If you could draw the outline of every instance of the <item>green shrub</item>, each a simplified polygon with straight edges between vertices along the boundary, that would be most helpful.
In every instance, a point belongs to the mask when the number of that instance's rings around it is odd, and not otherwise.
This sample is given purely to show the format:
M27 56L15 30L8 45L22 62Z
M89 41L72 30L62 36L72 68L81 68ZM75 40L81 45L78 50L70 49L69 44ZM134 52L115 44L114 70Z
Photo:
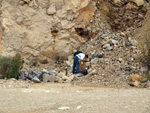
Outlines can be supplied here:
M20 71L22 68L23 64L23 60L21 59L21 55L19 54L15 54L17 55L12 58L9 58L5 57L0 59L0 74L2 74L2 78L6 78L4 77L9 78L16 78L17 79L19 75L20 77L21 72Z
M11 63L12 59L11 58L3 57L5 58L1 58L0 61L0 75L1 73L3 78L4 76L5 75L10 76L11 67Z

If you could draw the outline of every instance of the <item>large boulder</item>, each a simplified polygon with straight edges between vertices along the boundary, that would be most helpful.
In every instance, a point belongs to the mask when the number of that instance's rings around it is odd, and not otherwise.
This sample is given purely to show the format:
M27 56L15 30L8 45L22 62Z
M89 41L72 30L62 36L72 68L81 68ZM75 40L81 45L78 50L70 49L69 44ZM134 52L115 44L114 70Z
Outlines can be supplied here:
M43 82L55 82L56 78L56 77L48 74L44 74L43 77Z

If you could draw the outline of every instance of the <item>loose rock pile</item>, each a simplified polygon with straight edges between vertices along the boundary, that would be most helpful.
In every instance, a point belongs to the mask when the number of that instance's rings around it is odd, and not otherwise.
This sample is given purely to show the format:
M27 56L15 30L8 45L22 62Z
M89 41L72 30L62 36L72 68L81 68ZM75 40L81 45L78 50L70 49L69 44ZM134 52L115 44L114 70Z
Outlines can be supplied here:
M90 56L91 58L90 62L87 63L87 67L91 67L88 71L89 75L86 77L81 78L78 82L79 84L86 85L116 87L128 87L130 86L131 78L129 75L133 74L137 74L143 76L144 76L148 69L145 65L140 62L140 58L142 58L142 54L140 50L138 48L138 44L140 44L136 41L136 37L132 37L127 34L128 31L124 32L112 33L107 33L99 32L99 35L98 35L81 48L84 52Z
M23 74L21 75L23 76L20 76L21 79L26 80L32 80L32 81L37 83L44 82L54 82L61 83L68 82L72 81L75 77L75 75L72 75L66 76L66 74L62 72L58 72L53 70L49 70L43 69L43 71L39 73L33 71L31 72L27 72Z

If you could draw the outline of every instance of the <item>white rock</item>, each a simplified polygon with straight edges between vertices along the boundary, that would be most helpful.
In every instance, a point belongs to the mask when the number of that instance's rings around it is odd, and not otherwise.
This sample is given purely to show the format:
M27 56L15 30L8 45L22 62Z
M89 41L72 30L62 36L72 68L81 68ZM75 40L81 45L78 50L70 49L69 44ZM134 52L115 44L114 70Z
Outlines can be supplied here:
M110 44L106 44L102 47L105 49L110 47Z
M43 77L43 82L55 82L55 78L56 80L55 76L47 75L49 74L44 74Z
M81 2L81 8L85 8L90 2L90 0L85 0Z
M109 47L107 47L106 50L110 50L108 51L113 50L113 47L111 46Z
M130 42L133 46L137 46L138 44L138 42L137 41L133 39L134 40L130 40Z
M66 64L69 66L73 65L72 64L71 62L67 61L66 60Z
M127 0L135 3L138 5L139 6L145 5L144 4L144 0Z
M65 106L63 107L57 108L60 110L68 110L70 108Z
M57 12L56 11L55 3L54 3L48 8L47 13L47 14L52 15Z
M138 87L140 85L140 81L136 81L132 83L132 85Z
M69 77L64 74L66 73L60 72L60 74L59 72L57 76L63 79L64 80L70 80L70 78Z
M75 8L79 7L81 0L70 0L74 7L77 7Z
M121 0L113 0L115 4L121 3Z
M78 110L82 108L82 106L77 106L77 108Z
M62 20L61 22L62 28L67 28L67 27L69 23L67 20Z
M110 42L115 45L118 44L118 41L114 40L115 39L110 39Z
M47 73L49 72L45 69L43 69L42 72Z
M31 80L36 83L41 83L41 82L36 76Z
M126 35L124 34L126 33L122 32L119 34L124 37Z
M122 58L117 59L121 62L122 60Z

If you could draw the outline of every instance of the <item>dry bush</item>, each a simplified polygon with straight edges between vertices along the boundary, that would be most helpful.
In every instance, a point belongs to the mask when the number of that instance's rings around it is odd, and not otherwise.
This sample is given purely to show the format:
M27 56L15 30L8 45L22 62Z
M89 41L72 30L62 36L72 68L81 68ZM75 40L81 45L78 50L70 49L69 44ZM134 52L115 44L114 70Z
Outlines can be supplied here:
M62 51L58 52L55 52L54 55L54 59L56 63L64 63L64 61L68 59L68 54L66 52Z
M21 72L20 71L22 68L23 64L23 60L21 59L21 55L19 54L15 54L17 55L12 58L10 58L4 57L0 59L0 73L2 76L2 78L6 78L4 77L9 78L16 78L17 79L19 75L20 77Z

